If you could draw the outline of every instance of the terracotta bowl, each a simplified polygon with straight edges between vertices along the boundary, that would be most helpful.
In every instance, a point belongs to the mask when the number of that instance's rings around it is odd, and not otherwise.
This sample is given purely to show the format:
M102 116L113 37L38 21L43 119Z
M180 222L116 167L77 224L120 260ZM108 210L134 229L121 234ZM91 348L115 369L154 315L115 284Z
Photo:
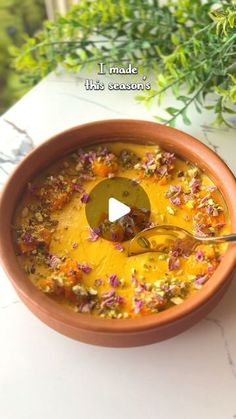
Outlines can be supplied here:
M117 347L126 347L147 344L163 340L178 334L193 325L208 313L220 300L230 283L236 260L236 244L230 244L216 271L203 288L183 303L160 313L134 319L124 319L118 320L104 319L72 312L49 298L37 289L29 280L18 264L15 256L11 234L11 224L14 211L26 185L30 181L49 164L79 146L110 141L117 141L121 140L144 143L157 143L162 147L175 153L199 166L215 183L221 191L227 204L231 225L232 232L236 232L236 182L234 176L224 162L210 149L186 133L155 123L136 120L107 120L81 125L59 134L50 139L32 151L18 166L9 179L1 196L0 209L0 250L3 266L19 296L32 312L45 323L56 330L70 337L92 344Z

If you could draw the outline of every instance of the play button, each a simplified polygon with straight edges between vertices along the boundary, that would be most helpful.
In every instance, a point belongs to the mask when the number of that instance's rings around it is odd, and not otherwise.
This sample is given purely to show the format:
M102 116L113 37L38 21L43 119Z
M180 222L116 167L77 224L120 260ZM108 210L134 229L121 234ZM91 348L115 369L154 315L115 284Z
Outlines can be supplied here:
M129 178L115 177L114 178L106 179L98 183L89 193L89 199L85 208L87 221L91 229L99 236L107 240L118 242L129 240L142 230L148 226L150 214L150 203L147 195L144 189L136 182Z
M118 220L122 217L130 213L131 209L130 207L126 205L114 198L109 198L108 218L110 222L114 222Z

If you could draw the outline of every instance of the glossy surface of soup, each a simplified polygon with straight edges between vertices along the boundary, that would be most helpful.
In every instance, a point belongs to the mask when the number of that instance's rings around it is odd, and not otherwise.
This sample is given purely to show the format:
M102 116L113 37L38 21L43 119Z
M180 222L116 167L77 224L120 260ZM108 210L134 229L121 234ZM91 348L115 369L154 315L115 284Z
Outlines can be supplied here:
M128 242L125 227L117 223L112 228L112 239L106 240L98 232L90 228L87 221L85 207L90 198L89 193L98 183L109 177L120 176L130 179L134 189L139 183L148 195L151 205L150 223L141 227L146 227L158 224L173 224L204 237L224 234L229 231L229 223L225 206L220 193L209 178L196 167L171 153L161 150L156 146L116 142L77 150L50 167L28 186L15 215L13 234L19 262L29 278L39 290L76 312L118 319L136 317L159 312L181 303L205 284L214 272L226 247L225 245L201 245L190 255L184 255L176 250L168 254L150 253L127 257Z

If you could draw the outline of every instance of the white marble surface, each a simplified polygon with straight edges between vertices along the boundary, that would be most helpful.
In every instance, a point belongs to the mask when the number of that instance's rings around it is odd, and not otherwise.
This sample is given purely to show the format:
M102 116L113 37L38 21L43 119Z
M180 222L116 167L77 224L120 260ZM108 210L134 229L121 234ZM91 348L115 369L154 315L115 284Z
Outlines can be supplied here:
M167 341L144 347L125 349L115 349L95 347L71 340L50 329L33 316L19 300L2 270L0 270L0 419L62 419L66 418L93 419L119 418L140 419L232 419L236 417L236 277L227 293L221 302L208 317L186 332ZM152 113L134 101L134 94L130 92L85 92L83 77L53 74L33 89L0 119L0 180L2 184L18 161L33 147L55 133L80 123L111 118L138 118L152 120ZM210 119L209 113L197 114L192 110L193 125L187 127L179 123L178 127L194 135L219 153L236 174L236 138L234 129L214 129L207 127ZM173 105L171 96L167 102Z

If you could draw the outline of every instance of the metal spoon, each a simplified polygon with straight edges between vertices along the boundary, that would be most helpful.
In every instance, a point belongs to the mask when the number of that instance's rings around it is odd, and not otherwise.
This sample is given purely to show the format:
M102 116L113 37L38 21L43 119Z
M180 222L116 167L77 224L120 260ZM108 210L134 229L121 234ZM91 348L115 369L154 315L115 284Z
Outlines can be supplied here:
M159 226L148 228L138 233L130 242L128 250L128 256L131 256L149 252L155 252L168 253L171 251L178 250L182 254L188 255L192 253L197 246L201 244L210 244L228 242L236 242L236 234L232 234L216 237L202 237L194 235L182 228L170 225L159 225Z

